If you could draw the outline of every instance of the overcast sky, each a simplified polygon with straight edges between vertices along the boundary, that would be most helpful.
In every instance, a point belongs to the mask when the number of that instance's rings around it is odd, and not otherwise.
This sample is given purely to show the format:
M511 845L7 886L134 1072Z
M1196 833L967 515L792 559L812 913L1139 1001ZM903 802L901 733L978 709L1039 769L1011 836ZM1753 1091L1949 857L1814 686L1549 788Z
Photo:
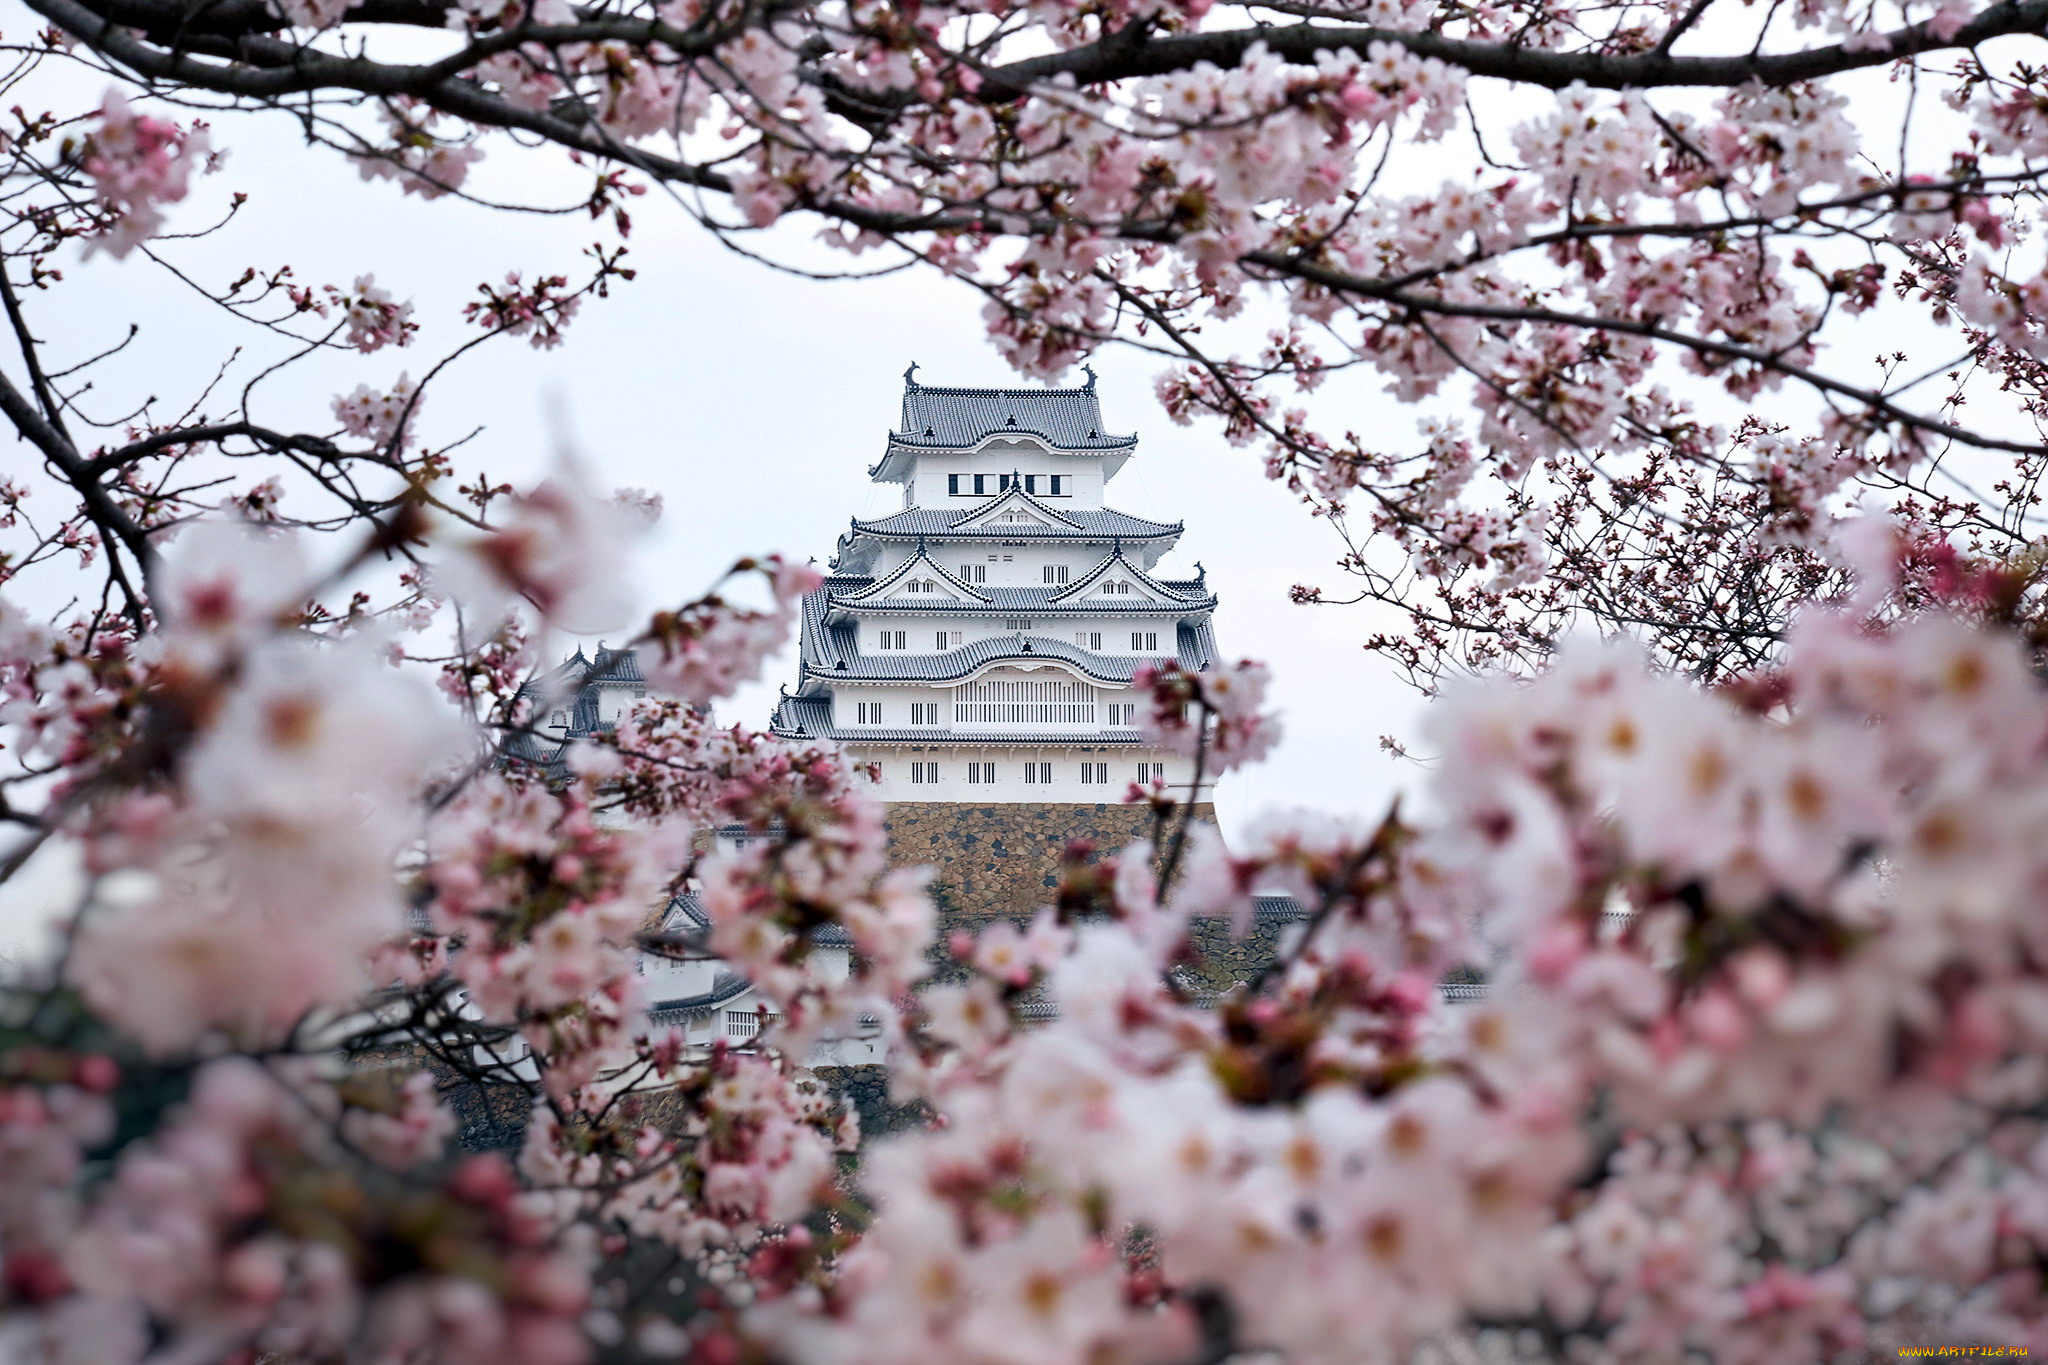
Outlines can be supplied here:
M770 550L825 560L851 517L893 510L900 493L865 477L897 415L904 367L916 360L927 384L1006 385L1019 382L984 339L976 298L920 270L862 282L822 283L788 277L725 249L657 191L635 202L630 264L640 277L584 309L559 351L500 341L468 355L435 384L421 422L437 443L477 430L458 463L504 481L531 481L547 469L558 409L603 482L659 491L668 515L645 552L637 581L643 608L689 599L738 555ZM1225 653L1270 663L1286 738L1266 765L1227 778L1217 800L1227 834L1268 809L1303 806L1371 818L1422 773L1379 750L1381 735L1414 741L1422 704L1359 642L1399 623L1365 608L1298 608L1287 601L1294 582L1345 589L1336 536L1261 474L1257 451L1230 449L1208 429L1172 427L1150 396L1161 360L1114 348L1095 357L1108 425L1140 434L1139 452L1109 490L1114 506L1188 526L1168 573L1202 562L1222 600L1216 627ZM363 183L334 152L303 147L287 115L218 117L213 136L231 155L171 216L174 233L215 222L236 192L249 196L233 224L213 236L156 245L187 276L219 288L251 266L266 272L290 264L299 282L347 284L363 272L418 309L420 344L370 357L320 357L264 380L253 404L255 418L283 430L329 430L334 395L422 371L474 331L461 322L461 305L510 270L578 276L597 230L581 210L550 216L406 197L390 182ZM118 343L132 320L141 330L132 346L97 369L85 406L109 419L155 395L159 418L172 416L223 373L208 413L231 409L224 398L282 353L279 341L231 320L189 287L145 260L81 262L67 251L65 284L29 304L57 369ZM485 198L573 207L587 196L590 176L556 151L521 152L498 136L466 187ZM1383 449L1413 442L1419 411L1395 403L1369 373L1329 383L1314 402L1318 419ZM1850 378L1875 378L1881 352L1947 353L1956 341L1882 307L1843 326L1836 360ZM97 104L105 78L52 66L8 102L71 113ZM794 666L793 650L722 710L725 719L760 726ZM1898 106L1882 72L1848 83L1860 122L1881 144ZM800 220L752 244L783 260L848 264L814 249ZM1435 179L1473 154L1452 142L1426 149L1402 173ZM1782 390L1758 400L1757 409L1800 425L1810 420L1812 395ZM1724 421L1743 407L1667 371L1665 378ZM0 914L0 944L28 900L17 884ZM1504 119L1511 109L1489 85L1489 108Z
M901 491L866 478L898 413L903 369L916 360L926 384L1005 385L1020 383L985 340L974 297L920 270L857 283L793 279L726 250L669 201L637 200L629 261L640 277L585 307L560 350L540 352L514 340L480 348L435 384L422 417L435 440L482 428L459 462L515 483L546 467L553 404L566 409L578 446L606 483L661 492L668 512L643 561L644 605L687 599L737 555L770 549L825 560L850 517L893 511ZM1412 733L1416 699L1359 646L1378 620L1361 608L1299 608L1287 600L1294 582L1342 586L1336 537L1261 473L1256 452L1230 448L1208 429L1173 427L1150 394L1161 360L1113 349L1096 358L1106 423L1140 434L1139 452L1109 488L1114 506L1188 526L1168 571L1203 563L1222 601L1216 628L1225 653L1270 662L1286 738L1267 765L1225 781L1218 806L1230 831L1263 808L1294 805L1373 815L1417 770L1380 752L1380 735ZM172 231L201 227L239 190L250 197L233 224L208 239L160 244L163 253L194 279L222 285L248 267L292 266L299 281L347 283L368 270L397 297L414 300L424 335L411 349L305 364L265 382L254 405L259 419L283 429L326 429L333 394L419 372L468 332L458 314L479 283L511 271L576 274L596 233L585 214L545 217L406 197L390 182L363 183L331 152L302 147L289 120L278 116L221 118L213 136L231 155L173 214ZM41 301L40 325L60 366L116 342L131 318L143 329L132 348L101 370L91 402L106 416L151 395L173 405L190 401L238 344L246 348L231 372L236 388L263 362L266 342L141 257L67 264L70 282ZM496 141L471 183L484 194L575 203L589 183L557 153L521 157ZM721 711L726 720L763 724L779 683L793 678L793 652ZM1415 424L1372 386L1343 420L1361 430ZM764 244L788 255L805 253L807 227Z

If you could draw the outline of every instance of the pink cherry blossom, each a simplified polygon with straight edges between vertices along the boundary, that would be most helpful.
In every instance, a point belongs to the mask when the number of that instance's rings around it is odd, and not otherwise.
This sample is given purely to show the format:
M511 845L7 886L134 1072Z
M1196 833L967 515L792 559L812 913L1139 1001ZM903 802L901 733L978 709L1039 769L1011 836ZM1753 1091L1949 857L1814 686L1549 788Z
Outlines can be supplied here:
M118 259L127 256L135 247L159 233L165 221L160 206L185 199L194 165L203 162L207 170L215 164L207 131L201 124L186 128L134 111L124 93L112 89L98 110L99 126L85 139L79 163L93 181L98 200L113 218L108 228L88 241L88 251L103 249Z

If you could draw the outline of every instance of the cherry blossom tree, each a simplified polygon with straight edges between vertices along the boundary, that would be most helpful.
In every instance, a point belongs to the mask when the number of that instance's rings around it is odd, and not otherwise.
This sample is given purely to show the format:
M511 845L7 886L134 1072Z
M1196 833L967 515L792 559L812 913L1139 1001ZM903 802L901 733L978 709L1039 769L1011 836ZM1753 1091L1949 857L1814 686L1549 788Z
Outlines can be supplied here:
M2048 728L2033 526L2047 300L2033 222L2048 125L2043 0L1896 6L1413 5L415 6L407 0L30 0L49 29L10 46L17 93L45 65L97 68L107 90L92 107L10 114L0 215L1 409L30 458L0 486L0 887L52 863L77 869L55 948L0 982L0 1354L28 1361L990 1362L1487 1359L1833 1361L1963 1341L2048 1351L2048 945L2041 932ZM776 651L815 575L765 555L633 631L652 697L547 770L506 760L553 699L533 683L554 639L616 614L623 553L660 501L606 488L576 456L530 488L493 483L420 420L447 365L477 346L563 344L578 310L626 281L627 201L647 190L749 251L785 218L823 229L829 248L956 277L1020 371L1049 376L1112 341L1163 355L1166 411L1215 420L1344 532L1361 589L1411 615L1382 640L1441 700L1426 811L1367 824L1284 815L1231 849L1155 788L1156 839L1070 868L1034 921L939 945L920 874L889 865L879 809L843 755L718 723L709 711ZM576 155L608 238L582 267L483 285L455 351L279 423L243 389L98 411L93 357L53 356L35 322L101 256L153 263L241 117L289 118L385 192L459 196L478 157ZM420 346L423 321L365 268L349 285L257 271L201 294L302 364ZM1223 773L1271 747L1261 666L1146 675L1148 737ZM717 956L778 1006L756 1047L696 1049L646 1018L637 953ZM891 1087L924 1124L873 1142L803 1065L814 1043L871 1018L889 1043ZM1255 893L1279 889L1307 916L1272 964L1218 996L1193 986L1197 919L1248 927ZM1421 421L1412 445L1379 449L1330 420L1329 393L1380 375ZM513 1113L517 1150L465 1149L451 1096ZM702 935L661 928L660 908L687 885L710 917ZM1488 977L1483 999L1447 1004L1437 983L1460 967ZM828 928L856 945L845 975L813 951ZM719 854L700 835L732 822L761 837ZM1866 367L1847 331L1883 323L1888 341ZM1447 676L1492 663L1528 666L1522 681ZM1585 617L1620 638L1559 643Z
M1574 620L1649 633L1664 656L1712 679L1774 654L1792 601L1841 587L1834 518L1850 494L2000 561L2025 548L2041 458L2042 262L2033 224L2044 144L2038 2L1546 4L1046 4L348 4L343 0L32 0L78 56L181 102L217 109L279 108L362 170L425 196L462 193L469 167L538 140L586 160L596 214L652 187L744 252L787 255L763 230L796 215L861 262L928 264L981 296L991 335L1023 372L1050 376L1112 340L1168 358L1160 398L1177 419L1212 418L1353 535L1357 594L1398 606L1409 627L1376 641L1427 682L1449 669L1542 658ZM95 172L120 250L181 185L170 149L137 145L142 177ZM1372 376L1427 415L1415 437L1361 433L1347 401ZM497 323L553 337L568 313L545 287L479 305Z

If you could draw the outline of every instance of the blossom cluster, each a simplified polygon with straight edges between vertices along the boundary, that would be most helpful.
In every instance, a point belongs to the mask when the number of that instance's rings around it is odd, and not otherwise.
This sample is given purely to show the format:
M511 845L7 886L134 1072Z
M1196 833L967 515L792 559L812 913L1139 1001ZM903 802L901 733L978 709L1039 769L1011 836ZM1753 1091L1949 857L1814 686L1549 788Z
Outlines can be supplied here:
M1250 660L1195 671L1176 663L1142 666L1134 675L1132 688L1146 698L1139 725L1147 741L1171 751L1200 757L1215 774L1261 760L1280 739L1280 723L1273 714L1261 710L1271 675L1264 666Z
M38 627L11 605L0 610L0 716L12 755L54 790L49 839L75 849L87 880L60 958L0 987L0 1331L11 1358L107 1361L265 1354L573 1365L587 1357L599 1234L664 1240L688 1257L745 1252L832 1195L836 1158L859 1131L850 1116L781 1053L707 1055L649 1023L641 1003L642 948L710 824L736 819L786 832L759 883L790 899L721 909L728 928L793 913L846 930L862 948L855 971L825 971L800 948L762 965L796 1056L815 1038L886 1014L922 973L931 917L918 877L886 873L879 818L842 755L711 725L703 710L665 699L567 761L561 779L495 757L492 735L531 727L523 632L564 625L613 566L491 551L536 518L561 526L644 525L647 499L599 499L565 476L549 486L483 499L499 524L431 530L433 552L475 620L518 607L533 619L495 632L459 673L468 721L435 699L386 632L431 627L434 613L335 617L298 532L233 519L203 520L162 534L147 634ZM688 608L705 674L742 679L788 630L788 604L764 614L703 599ZM531 1106L520 1163L456 1157L449 1087L481 1103ZM186 1099L154 1097L141 1133L115 1130L103 1095L125 1074L190 1078ZM768 563L770 589L801 593L811 576ZM87 1155L113 1161L114 1179L85 1188ZM335 1048L394 1066L337 1067ZM80 1027L105 1051L76 1051ZM611 557L620 537L592 533Z
M217 163L204 125L183 127L136 111L118 89L109 93L98 111L98 124L85 139L79 153L79 165L92 179L97 198L110 217L104 229L89 240L89 249L102 249L120 259L161 230L164 220L161 206L185 199L194 168L210 169Z

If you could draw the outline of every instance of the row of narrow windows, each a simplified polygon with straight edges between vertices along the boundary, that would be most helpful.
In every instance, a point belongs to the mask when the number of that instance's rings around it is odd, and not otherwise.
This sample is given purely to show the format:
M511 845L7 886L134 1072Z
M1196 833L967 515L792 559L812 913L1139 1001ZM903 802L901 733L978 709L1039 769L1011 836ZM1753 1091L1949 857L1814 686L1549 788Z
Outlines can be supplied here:
M955 719L962 721L1041 723L1094 723L1096 714L1095 689L1076 684L1027 683L1023 684L970 684L957 692L965 696L954 703ZM908 723L913 727L936 726L941 723L941 702L910 702ZM1106 706L1109 726L1126 728L1135 724L1135 702L1109 702ZM885 723L885 703L861 701L855 703L856 725L880 725ZM1024 695L975 691L979 688L1052 688L1073 687L1075 695Z
M891 652L909 650L910 632L906 630L882 630L876 634L877 650ZM1130 649L1133 654L1157 653L1159 647L1159 633L1155 631L1131 631L1130 636ZM935 650L942 652L961 648L962 634L956 631L938 631L934 633ZM1103 631L1085 631L1074 634L1076 646L1097 651L1103 649ZM1030 618L1006 618L1004 628L1011 631L1028 631L1033 627Z
M933 785L941 782L941 763L914 760L909 765L911 783L917 785ZM1042 761L1027 761L1022 764L1022 781L1032 784L1051 784L1054 780L1054 764ZM992 784L998 781L998 763L971 761L966 766L966 781L974 785ZM1082 784L1105 785L1111 781L1109 763L1091 762L1079 763L1079 777ZM1142 784L1165 779L1164 764L1159 762L1140 762L1135 765L1137 782Z
M1094 723L1096 719L1096 688L1082 683L1059 681L1011 681L993 680L964 684L954 690L954 720L974 723Z
M1013 474L948 474L948 496L984 496L1007 491L1012 487ZM1024 492L1035 495L1042 492L1051 496L1066 496L1072 494L1072 476L1027 474L1020 476Z

